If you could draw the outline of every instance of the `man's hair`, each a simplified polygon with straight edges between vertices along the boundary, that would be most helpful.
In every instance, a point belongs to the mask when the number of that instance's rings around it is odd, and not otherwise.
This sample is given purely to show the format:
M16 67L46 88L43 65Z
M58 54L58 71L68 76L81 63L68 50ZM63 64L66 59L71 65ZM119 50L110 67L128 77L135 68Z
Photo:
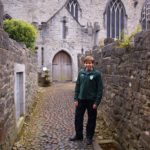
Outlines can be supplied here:
M91 56L86 56L84 59L84 63L88 61L92 61L90 62L94 63L94 58Z

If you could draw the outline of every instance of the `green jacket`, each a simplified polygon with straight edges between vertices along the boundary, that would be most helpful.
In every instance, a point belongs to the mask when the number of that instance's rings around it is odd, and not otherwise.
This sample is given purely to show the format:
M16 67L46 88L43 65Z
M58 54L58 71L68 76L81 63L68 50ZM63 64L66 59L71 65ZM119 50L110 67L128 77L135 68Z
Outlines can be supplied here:
M97 106L99 105L102 97L103 90L103 86L100 72L94 69L90 72L88 72L84 69L81 69L78 75L78 76L75 89L75 94L74 99L75 101L80 99L81 100L90 100L94 101Z

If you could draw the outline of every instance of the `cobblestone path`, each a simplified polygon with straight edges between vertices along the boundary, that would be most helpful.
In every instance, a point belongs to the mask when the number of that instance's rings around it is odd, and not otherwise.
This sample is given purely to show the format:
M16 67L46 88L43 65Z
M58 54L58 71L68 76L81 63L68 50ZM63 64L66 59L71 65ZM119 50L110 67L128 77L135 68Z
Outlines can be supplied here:
M44 88L43 98L39 101L34 110L33 114L30 118L30 121L26 123L25 128L23 134L20 138L15 144L14 148L12 149L21 150L93 150L93 146L87 146L85 140L81 141L75 142L68 141L68 138L73 135L74 135L74 108L73 99L74 87L74 83L65 83L63 84L55 84L50 87L46 88Z

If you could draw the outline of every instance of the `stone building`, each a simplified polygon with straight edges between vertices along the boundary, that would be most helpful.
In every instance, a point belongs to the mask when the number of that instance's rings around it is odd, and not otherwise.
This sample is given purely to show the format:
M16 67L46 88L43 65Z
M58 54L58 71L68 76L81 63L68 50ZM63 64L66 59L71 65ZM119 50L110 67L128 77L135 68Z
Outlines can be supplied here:
M25 118L32 106L34 102L34 97L36 94L38 88L37 79L37 56L30 53L29 50L15 41L9 38L7 33L3 31L2 27L3 15L3 6L0 0L0 150L10 150L23 124Z
M5 17L17 18L25 20L37 26L39 30L39 37L37 41L38 53L38 65L40 70L43 66L47 67L50 72L50 76L52 81L68 81L66 80L74 81L76 80L77 72L78 72L77 57L78 53L83 53L88 50L98 46L103 45L104 39L108 37L113 38L121 38L122 32L126 34L130 34L139 25L141 25L141 16L144 0L105 0L107 1L99 0L88 0L84 1L78 0L45 0L41 1L31 0L22 0L18 1L2 0L4 4Z
M18 18L34 24L39 30L39 36L37 41L38 55L38 67L40 72L42 67L47 67L50 72L51 80L56 81L74 81L76 78L78 67L77 55L95 47L102 45L105 38L120 38L120 34L124 31L124 33L129 34L140 24L143 30L147 29L149 25L149 21L146 15L148 3L148 0L93 0L88 0L84 1L78 0L49 0L1 0L0 2L0 87L0 149L9 149L17 135L17 132L22 121L27 111L33 103L32 98L36 91L37 85L37 77L36 58L31 56L27 49L21 46L13 40L9 39L7 34L2 29L2 20L6 18ZM102 68L105 75L105 92L106 94L104 98L103 110L105 113L105 118L110 126L110 127L115 129L119 136L121 142L126 149L149 149L149 126L148 122L149 116L149 77L149 51L149 31L141 37L139 36L136 40L136 48L130 51L122 49L115 49L113 46L109 45L104 48L101 54L100 50L94 54L97 65L102 64L96 67ZM22 95L18 95L21 99L21 106L17 98L18 93L22 93ZM4 14L3 11L3 6L1 2L2 1L4 5ZM17 92L19 88L21 91ZM19 83L21 83L21 88Z
M50 76L52 81L75 81L77 74L78 70L78 66L77 57L78 53L83 53L88 50L92 49L98 46L102 46L104 39L108 37L113 38L121 38L121 33L129 34L134 31L137 26L141 24L141 16L143 5L145 0L85 0L87 1L79 0L37 0L12 0L2 0L4 4L4 17L9 18L9 17L22 19L31 23L37 26L39 30L39 37L37 42L38 54L38 61L39 71L43 66L47 67L50 72Z
M0 2L0 28L2 28L3 15L3 6L1 0Z

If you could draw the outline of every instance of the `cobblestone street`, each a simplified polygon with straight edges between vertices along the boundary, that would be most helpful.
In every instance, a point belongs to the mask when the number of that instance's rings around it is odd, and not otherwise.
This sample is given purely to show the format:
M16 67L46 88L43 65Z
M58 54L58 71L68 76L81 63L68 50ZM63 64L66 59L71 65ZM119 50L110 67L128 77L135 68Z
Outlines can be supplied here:
M65 83L63 84L55 84L50 87L44 88L42 88L43 92L42 96L43 98L39 100L34 110L32 115L30 117L30 121L27 121L25 124L24 130L18 141L14 145L13 149L24 150L93 150L93 146L87 146L84 138L83 142L72 142L68 141L68 138L73 135L74 135L74 105L73 101L74 83Z

